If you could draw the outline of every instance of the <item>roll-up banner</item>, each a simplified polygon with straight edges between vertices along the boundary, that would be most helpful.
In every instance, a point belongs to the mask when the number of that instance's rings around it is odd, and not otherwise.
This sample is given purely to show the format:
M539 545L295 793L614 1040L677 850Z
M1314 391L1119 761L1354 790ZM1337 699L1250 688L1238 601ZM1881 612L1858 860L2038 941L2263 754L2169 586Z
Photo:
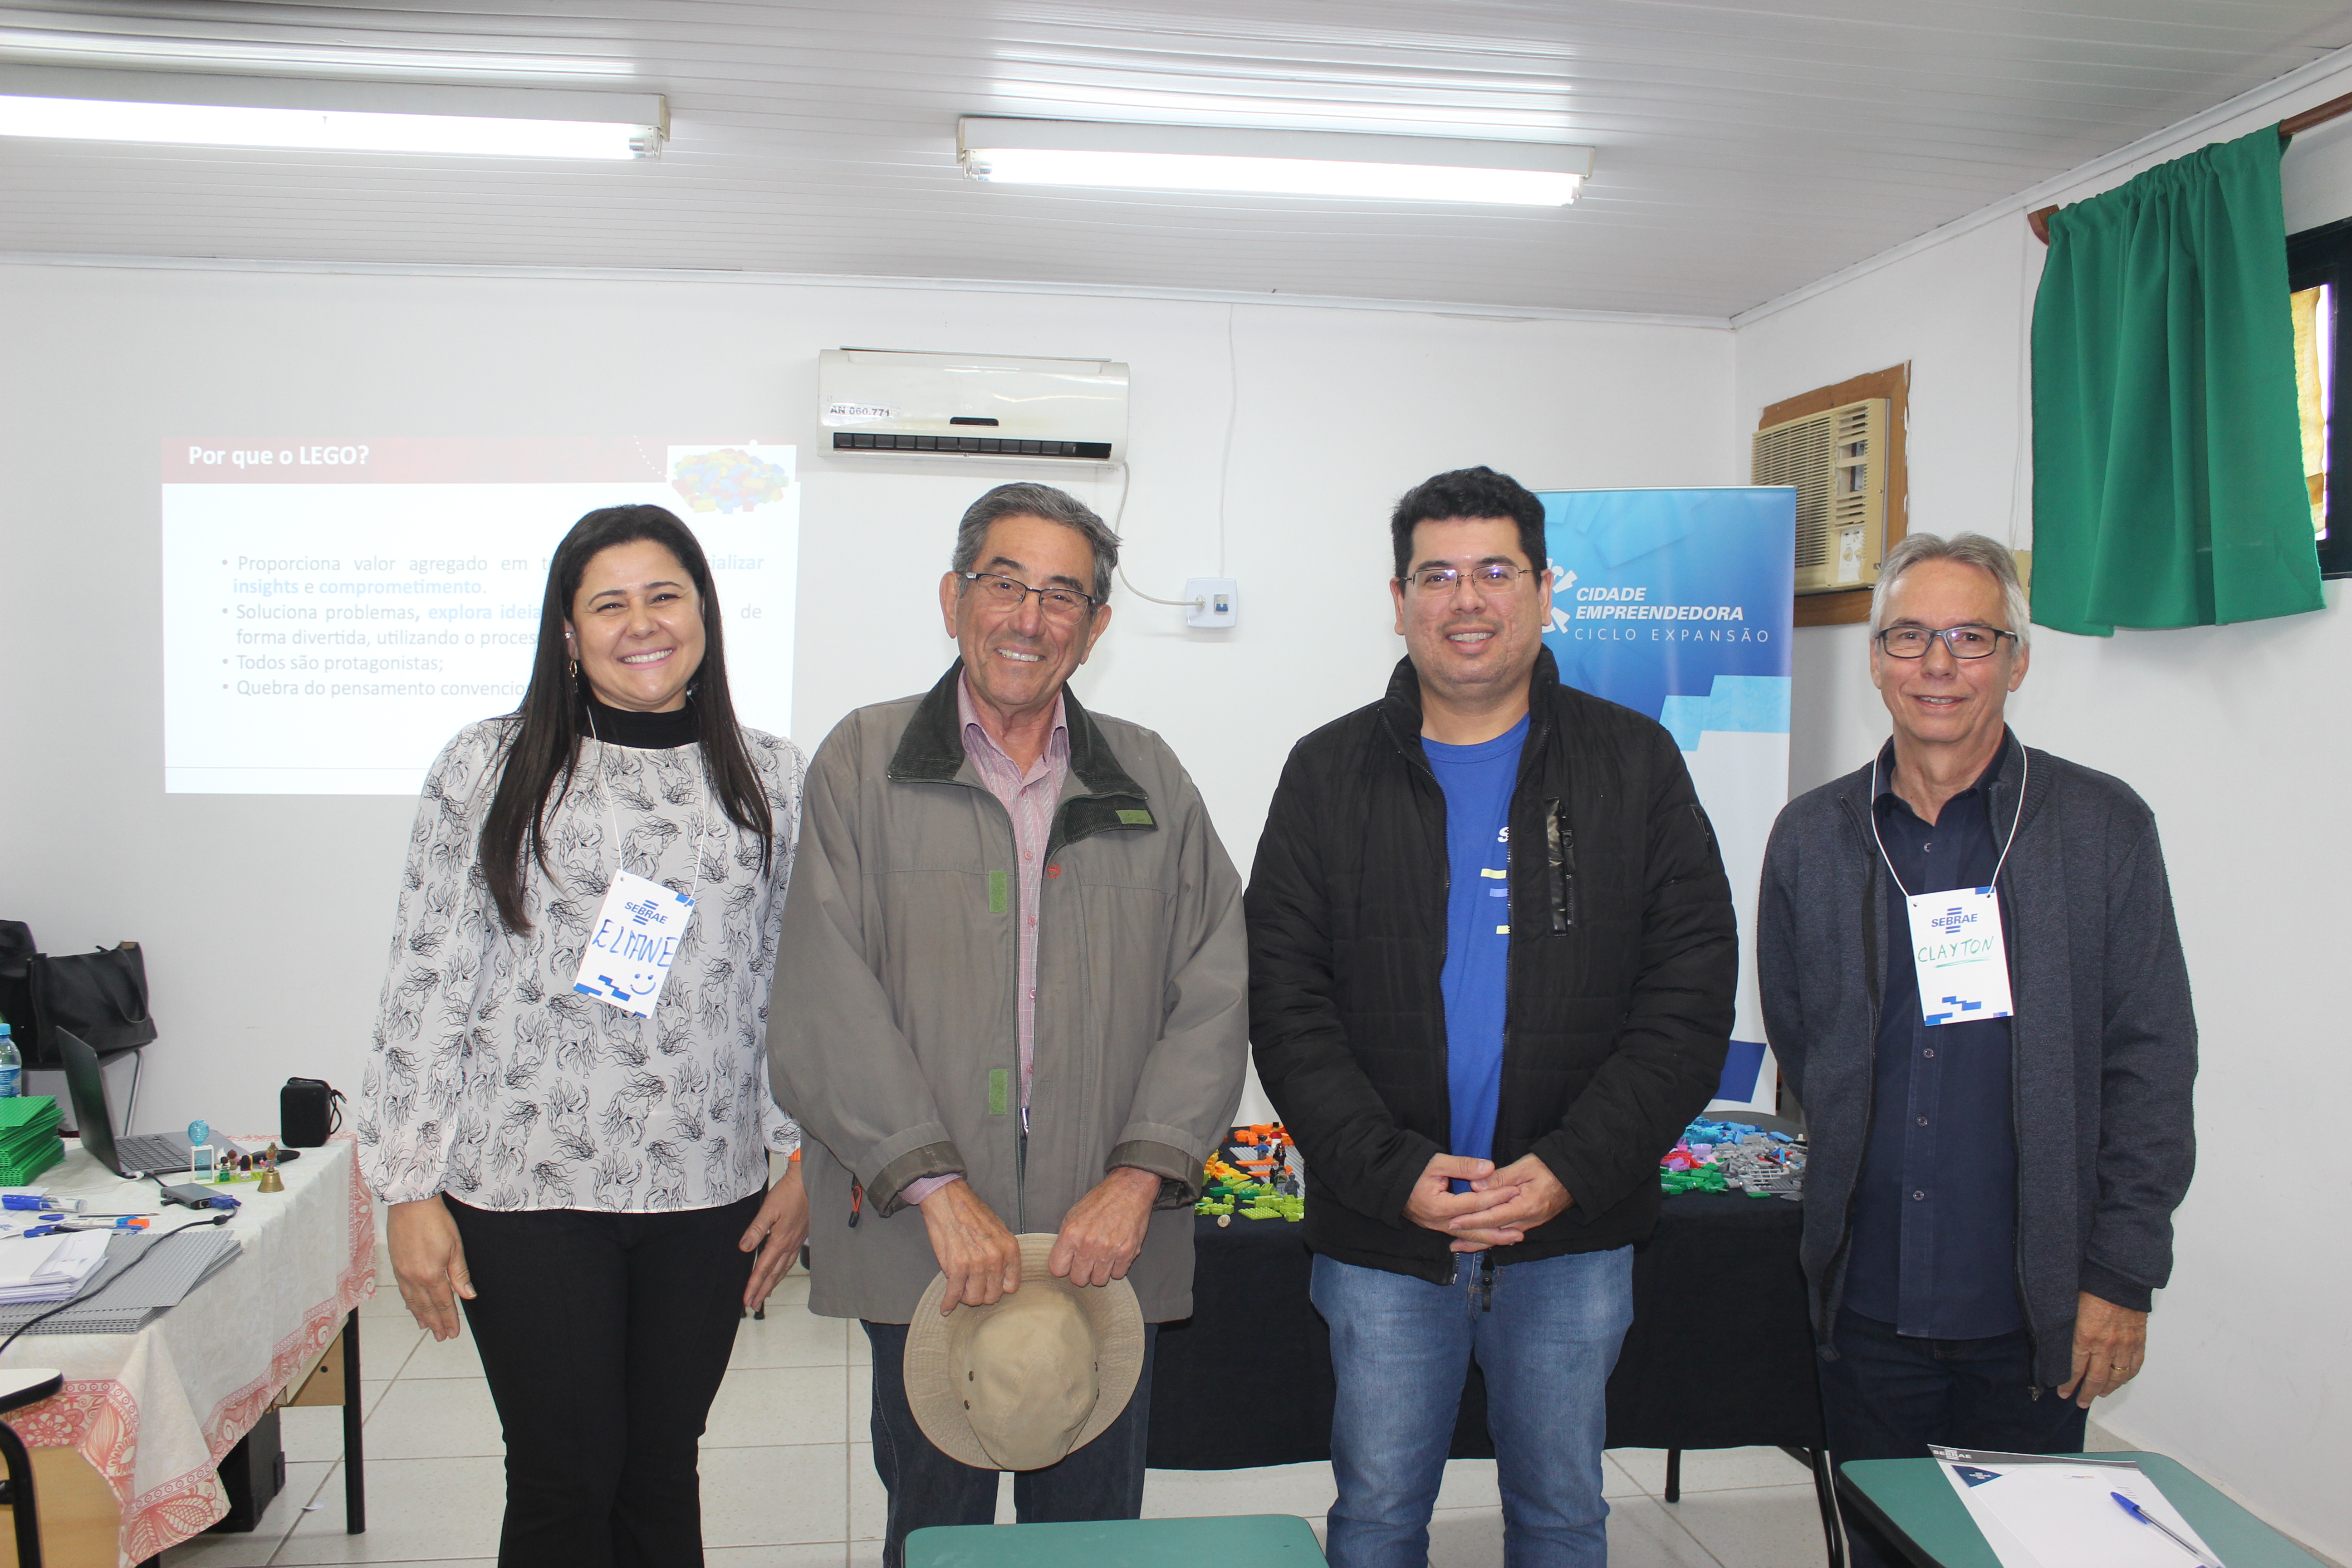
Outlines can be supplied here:
M1658 720L1676 740L1718 841L1740 922L1740 971L1732 1042L1714 1110L1775 1110L1778 1071L1765 1041L1756 976L1753 933L1764 847L1788 792L1795 491L1788 487L1541 491L1555 587L1547 638L1564 682Z

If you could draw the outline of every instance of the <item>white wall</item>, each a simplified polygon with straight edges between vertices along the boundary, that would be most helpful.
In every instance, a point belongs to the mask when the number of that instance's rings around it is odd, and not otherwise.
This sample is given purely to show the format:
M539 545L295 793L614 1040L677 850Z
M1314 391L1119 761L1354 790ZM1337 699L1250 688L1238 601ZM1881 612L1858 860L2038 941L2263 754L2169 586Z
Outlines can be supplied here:
M391 798L163 795L156 447L162 436L719 433L800 442L805 494L794 728L810 746L847 709L927 686L951 656L930 601L958 511L984 487L1013 476L1071 483L1109 510L1118 487L1061 468L836 461L814 445L814 352L845 343L1119 356L1134 364L1136 489L1124 523L1135 585L1163 596L1216 568L1222 489L1225 572L1241 581L1243 624L1230 634L1186 633L1169 611L1115 593L1118 620L1078 687L1089 702L1160 729L1198 777L1234 858L1245 868L1282 755L1297 734L1378 694L1391 659L1381 517L1399 490L1436 469L1487 461L1538 487L1738 483L1757 412L1774 399L1909 359L1912 526L2028 539L2020 404L2023 315L2041 256L2020 218L2002 218L1728 331L1094 297L709 282L0 266L0 558L16 675L0 761L0 915L28 920L51 952L133 936L147 942L163 1038L142 1094L142 1124L274 1128L277 1084L296 1072L357 1088L412 804ZM2352 1504L2334 1475L2352 1359L2331 1309L2352 1292L2327 1113L2352 1100L2352 1038L2314 979L2331 973L2348 852L2330 831L2338 781L2352 772L2340 688L2352 649L2335 584L2325 614L2242 626L2080 639L2043 631L2013 717L2029 740L2130 780L2160 816L2205 1036L2200 1173L2182 1213L2177 1283L2159 1297L2148 1372L2100 1415L2126 1436L2181 1457L2322 1551L2352 1560ZM1855 627L1799 633L1792 785L1806 788L1864 761L1885 731ZM2293 227L2352 213L2352 126L2300 138L2287 166ZM2351 74L2307 85L2262 121L2352 89ZM1230 388L1239 387L1230 472L1220 473ZM254 895L241 924L222 918L224 889ZM2188 142L2063 195L2077 200Z
M2352 1102L2352 1034L2332 995L2342 965L2340 902L2352 856L2334 821L2339 782L2352 767L2344 688L2352 639L2339 582L2322 614L2231 626L2084 637L2037 630L2028 681L2010 704L2012 723L2026 741L2126 779L2150 802L2161 827L2201 1025L2198 1173L2179 1218L2175 1283L2158 1295L2146 1373L2095 1415L2129 1441L2180 1458L2284 1529L2338 1560L2352 1560L2352 1496L2341 1483L2352 1354L2333 1304L2352 1294L2340 1173L2299 1152L2328 1110ZM2030 448L2021 452L2023 328L2042 257L2021 216L2005 216L1739 326L1737 372L1741 447L1765 405L1843 377L1909 360L1911 528L1945 534L1975 529L2030 547ZM1791 791L1804 790L1867 762L1888 726L1869 680L1861 626L1798 632ZM2291 231L2352 214L2352 121L2297 139L2285 167ZM2077 201L2205 142L2237 136L2352 89L2350 70L2043 200Z
M804 490L794 731L810 749L845 710L928 687L953 656L934 601L957 515L986 487L1016 477L1068 484L1110 512L1119 486L1087 468L836 459L817 447L815 352L845 344L1116 356L1133 364L1135 493L1124 521L1134 585L1166 598L1217 567L1220 469L1231 388L1240 389L1224 505L1225 572L1241 582L1242 624L1230 633L1186 632L1180 616L1114 590L1115 623L1077 687L1088 703L1160 729L1199 780L1230 852L1245 871L1281 759L1298 734L1379 695L1400 647L1388 627L1385 510L1402 489L1435 470L1486 461L1538 487L1732 483L1731 333L1713 329L1091 297L686 281L613 281L0 265L0 516L14 681L0 769L0 915L28 921L48 952L142 940L163 1034L141 1095L141 1125L275 1129L277 1085L297 1073L357 1089L414 802L395 798L163 795L157 444L165 436L677 434L799 442Z

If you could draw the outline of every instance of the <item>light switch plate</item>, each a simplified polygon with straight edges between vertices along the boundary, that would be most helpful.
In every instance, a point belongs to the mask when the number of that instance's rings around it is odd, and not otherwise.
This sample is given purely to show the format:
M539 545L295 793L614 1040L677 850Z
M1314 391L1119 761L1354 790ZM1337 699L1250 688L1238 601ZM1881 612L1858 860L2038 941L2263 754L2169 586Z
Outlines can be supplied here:
M1189 603L1185 623L1192 627L1211 628L1232 627L1237 624L1238 603L1236 580L1221 578L1194 578L1186 581L1184 597Z

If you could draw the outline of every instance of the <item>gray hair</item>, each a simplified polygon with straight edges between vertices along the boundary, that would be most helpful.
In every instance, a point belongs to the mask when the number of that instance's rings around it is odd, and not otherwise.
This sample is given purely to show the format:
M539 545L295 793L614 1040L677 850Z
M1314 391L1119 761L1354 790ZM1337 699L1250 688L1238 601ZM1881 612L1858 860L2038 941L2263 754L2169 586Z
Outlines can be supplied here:
M1895 584L1907 570L1927 561L1949 560L1981 570L1992 577L2000 588L2006 619L2021 650L2030 646L2030 605L2011 551L2007 545L1979 533L1969 532L1948 539L1930 533L1910 533L1886 552L1872 597L1868 623L1869 634L1874 640L1882 629L1886 606Z
M1121 541L1093 510L1066 491L1045 485L1024 482L1001 485L985 493L968 509L959 526L950 568L957 573L972 571L992 523L1010 516L1033 516L1067 528L1079 534L1091 548L1094 563L1092 595L1098 604L1107 601Z

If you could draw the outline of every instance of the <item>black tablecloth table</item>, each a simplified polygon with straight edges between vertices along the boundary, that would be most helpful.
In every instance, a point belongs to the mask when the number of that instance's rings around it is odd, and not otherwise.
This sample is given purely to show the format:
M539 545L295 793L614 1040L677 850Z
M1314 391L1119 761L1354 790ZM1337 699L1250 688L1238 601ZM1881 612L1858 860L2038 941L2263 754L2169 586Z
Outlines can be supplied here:
M1736 1194L1687 1194L1666 1200L1656 1234L1634 1253L1634 1317L1607 1391L1607 1446L1669 1449L1669 1502L1677 1495L1679 1449L1770 1446L1803 1451L1829 1508L1813 1352L1797 1249L1803 1215L1799 1204ZM1160 1329L1151 1396L1148 1462L1153 1468L1215 1470L1328 1459L1334 1390L1327 1328L1308 1300L1309 1257L1297 1224L1234 1218L1228 1226L1197 1219L1194 1316ZM1450 1451L1453 1458L1491 1458L1483 1375L1472 1363Z

